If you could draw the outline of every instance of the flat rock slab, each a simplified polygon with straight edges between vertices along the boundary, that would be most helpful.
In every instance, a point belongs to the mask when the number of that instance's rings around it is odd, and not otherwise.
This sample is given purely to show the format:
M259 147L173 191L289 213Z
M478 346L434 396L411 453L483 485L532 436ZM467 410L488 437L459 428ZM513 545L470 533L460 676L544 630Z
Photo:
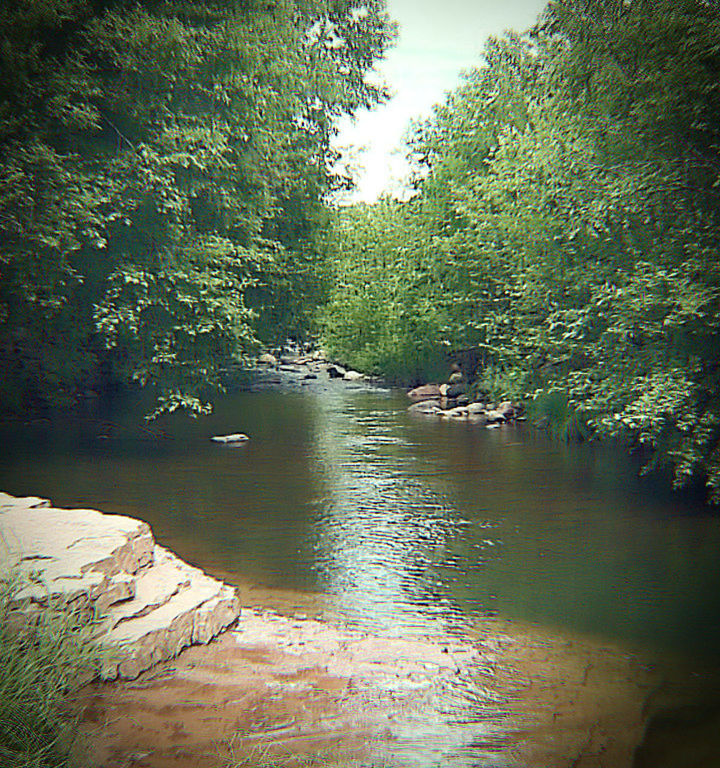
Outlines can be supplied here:
M39 497L32 496L24 497L14 497L0 491L0 511L16 507L23 508L31 508L48 507L52 506L50 500Z
M98 629L98 640L109 650L102 673L105 678L134 677L158 662L172 658L190 644L205 643L235 621L241 612L236 590L182 561L172 553L156 545L150 527L143 521L120 515L108 515L91 509L61 509L53 507L48 500L32 497L18 498L0 493L0 571L17 571L27 582L17 595L18 609L28 611L54 598L94 608L103 617Z
M123 573L132 574L152 562L154 542L149 526L142 521L119 515L105 515L95 510L83 509L60 509L35 504L34 497L30 497L31 504L26 506L21 498L15 503L5 502L0 509L0 568L8 570L16 566L23 575L32 577L32 583L19 596L39 601L50 596L63 596L67 599L77 599L85 595L93 603L109 588L113 577ZM119 597L127 594L127 590L120 590Z
M188 565L168 551L155 546L156 561L153 567L146 570L138 576L135 598L128 603L115 606L109 613L108 620L112 627L101 640L111 651L102 672L104 679L119 677L132 678L160 661L173 657L190 644L205 643L238 618L240 611L239 600L234 589L206 575L201 570Z

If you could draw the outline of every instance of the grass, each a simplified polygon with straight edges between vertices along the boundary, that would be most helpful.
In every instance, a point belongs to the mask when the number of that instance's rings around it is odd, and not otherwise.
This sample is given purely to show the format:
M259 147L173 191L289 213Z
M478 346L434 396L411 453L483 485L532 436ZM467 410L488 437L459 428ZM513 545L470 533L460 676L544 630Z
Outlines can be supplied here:
M64 768L69 765L77 721L69 703L74 693L98 672L101 657L93 638L95 626L92 615L59 601L51 600L34 610L30 619L20 613L17 596L25 581L14 573L0 577L0 765L15 768Z

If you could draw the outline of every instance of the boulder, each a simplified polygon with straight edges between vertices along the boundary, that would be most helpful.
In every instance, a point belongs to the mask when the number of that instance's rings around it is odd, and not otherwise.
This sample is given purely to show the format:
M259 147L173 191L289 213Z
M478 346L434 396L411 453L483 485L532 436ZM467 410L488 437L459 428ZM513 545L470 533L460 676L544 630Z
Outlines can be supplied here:
M462 384L448 384L446 383L439 386L441 396L450 398L454 398L465 393L465 386Z
M486 411L486 404L479 402L472 402L467 405L468 410L469 414L475 415L480 414L484 414Z
M488 424L498 424L503 423L507 420L505 416L501 411L496 409L486 411L486 420Z
M424 384L413 389L408 392L408 396L411 400L418 401L433 399L437 399L442 396L441 387L435 384Z
M349 370L344 374L343 379L347 381L357 381L362 380L365 378L364 374L353 370Z
M432 400L425 400L417 402L408 407L408 413L428 415L438 415L442 413L442 408L439 400L434 399Z
M517 414L517 409L510 400L506 400L499 403L496 409L500 413L502 413L506 420L510 420L514 418Z
M278 365L278 361L276 357L270 353L267 352L260 355L257 361L262 364L274 366Z

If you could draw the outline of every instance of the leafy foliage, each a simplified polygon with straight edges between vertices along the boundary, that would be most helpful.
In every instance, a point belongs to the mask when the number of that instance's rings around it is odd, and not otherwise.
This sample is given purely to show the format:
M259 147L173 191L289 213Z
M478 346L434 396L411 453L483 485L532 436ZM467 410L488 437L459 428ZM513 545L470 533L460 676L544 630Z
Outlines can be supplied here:
M17 408L33 402L71 403L81 389L119 380L155 385L169 403L194 404L220 382L219 368L250 353L268 332L301 331L305 316L289 298L307 283L316 232L323 219L322 197L336 184L330 172L332 118L383 99L384 91L366 82L364 75L393 34L381 0L222 0L160 0L128 4L119 0L49 0L43 3L11 0L0 11L0 245L0 359L7 374L3 383L4 402ZM276 298L289 309L265 319Z
M443 332L449 330L448 295L438 286L439 278L435 266L424 258L425 242L417 225L417 211L412 207L386 200L373 207L361 206L337 212L326 241L330 286L329 297L319 316L319 326L325 343L331 353L353 366L392 378L413 378L418 380L442 365Z
M458 353L472 351L479 362L476 388L495 396L524 397L535 414L561 435L617 437L646 448L652 456L649 466L671 465L677 487L700 478L720 501L720 280L718 250L720 235L720 15L714 0L627 0L552 0L533 31L488 41L484 62L418 132L411 151L427 167L410 208L415 222L402 243L422 252L433 307L443 310L432 318L429 339ZM399 246L385 235L385 208L365 213L373 238L384 237L385 257L406 294L402 300L416 319L427 316L414 303L413 273L393 253ZM366 270L343 274L342 294L349 295L367 284ZM403 332L394 343L396 365L406 358ZM349 328L343 340L348 358L358 346ZM324 325L355 323L345 307L336 307L343 318ZM378 327L390 322L381 303L377 305ZM397 203L396 219L408 216ZM363 249L362 237L351 248Z

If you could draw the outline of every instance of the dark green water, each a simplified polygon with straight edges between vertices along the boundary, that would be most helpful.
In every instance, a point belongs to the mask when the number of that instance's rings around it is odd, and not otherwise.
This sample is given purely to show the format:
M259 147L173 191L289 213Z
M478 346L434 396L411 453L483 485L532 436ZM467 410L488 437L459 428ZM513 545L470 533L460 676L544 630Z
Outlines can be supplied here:
M411 418L403 394L350 390L340 385L325 391L240 393L223 401L209 419L191 420L179 415L147 428L139 418L142 410L127 409L107 418L4 426L0 435L0 487L10 493L48 496L58 505L87 506L140 517L150 523L159 542L209 571L268 587L322 592L336 610L386 633L433 627L456 628L479 611L689 652L720 654L720 516L697 500L675 495L659 484L637 478L637 466L621 452L593 445L561 446L530 429L512 426L494 430ZM237 449L216 445L208 437L235 431L246 431L252 439Z

